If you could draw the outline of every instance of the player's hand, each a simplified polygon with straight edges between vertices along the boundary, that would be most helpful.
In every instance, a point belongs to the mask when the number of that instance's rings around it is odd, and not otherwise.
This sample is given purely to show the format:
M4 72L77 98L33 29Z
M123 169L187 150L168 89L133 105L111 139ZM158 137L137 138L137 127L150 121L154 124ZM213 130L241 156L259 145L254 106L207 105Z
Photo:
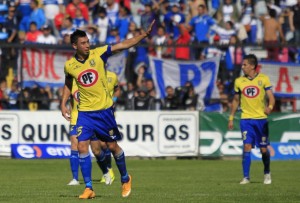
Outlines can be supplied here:
M70 115L70 111L64 106L62 104L61 108L61 112L63 117L68 121L70 121L71 117Z
M272 112L272 109L268 107L266 107L265 110L265 114L268 115Z
M153 25L154 25L155 21L156 20L153 20L148 28L146 32L146 35L149 36L151 34Z
M234 128L233 121L231 120L229 120L228 124L228 128L229 130L233 130Z

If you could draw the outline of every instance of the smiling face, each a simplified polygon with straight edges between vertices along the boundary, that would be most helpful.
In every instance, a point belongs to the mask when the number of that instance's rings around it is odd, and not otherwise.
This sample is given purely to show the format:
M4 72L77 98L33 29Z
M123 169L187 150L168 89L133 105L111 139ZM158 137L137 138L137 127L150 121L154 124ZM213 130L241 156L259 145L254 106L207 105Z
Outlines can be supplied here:
M83 37L79 37L77 41L77 43L73 43L73 47L77 52L78 55L84 56L88 56L90 49L90 45L89 40L87 36Z

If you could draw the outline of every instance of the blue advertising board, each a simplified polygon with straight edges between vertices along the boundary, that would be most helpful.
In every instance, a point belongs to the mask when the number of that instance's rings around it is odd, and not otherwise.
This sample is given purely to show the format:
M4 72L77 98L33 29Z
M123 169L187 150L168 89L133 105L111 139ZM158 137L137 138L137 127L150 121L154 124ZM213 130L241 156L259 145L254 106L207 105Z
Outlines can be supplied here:
M11 144L11 152L12 158L23 159L41 159L60 158L69 158L70 156L70 145L58 144Z
M268 147L270 152L271 158L271 160L300 160L300 142L290 142L286 143L274 142ZM260 150L256 148L252 150L252 160L261 160L261 155Z

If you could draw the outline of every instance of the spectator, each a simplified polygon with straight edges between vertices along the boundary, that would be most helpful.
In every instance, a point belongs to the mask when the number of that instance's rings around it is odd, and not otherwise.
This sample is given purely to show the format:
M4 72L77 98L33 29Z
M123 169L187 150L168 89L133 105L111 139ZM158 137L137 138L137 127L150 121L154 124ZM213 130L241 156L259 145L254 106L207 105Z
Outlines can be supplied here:
M195 39L194 41L201 44L202 45L207 45L209 42L208 36L210 28L215 24L215 20L210 16L207 13L206 6L204 5L199 5L198 8L198 15L192 18L188 26L188 30L191 31L193 30L195 34ZM200 58L201 53L203 49L203 47L198 47L200 48L196 48L195 53L195 58L198 59Z
M112 27L110 31L110 33L106 40L106 44L115 44L120 42L121 40L120 35L119 37L119 32L117 27Z
M86 27L86 33L88 38L91 45L95 45L99 44L99 36L97 27L92 25L90 25Z
M297 45L298 44L300 43L300 0L298 0L296 5L295 5L291 8L291 12L289 18L289 22L291 30L294 34L294 41Z
M224 3L219 8L217 12L217 19L221 26L223 26L226 22L230 21L234 22L238 22L239 16L240 16L236 5L231 1L233 0L225 0Z
M155 110L155 98L149 95L146 87L140 87L137 92L138 92L138 95L133 98L133 104L134 110Z
M158 26L157 34L153 36L153 37L151 40L153 45L154 43L155 47L154 55L159 58L170 58L172 57L172 53L173 51L172 47L168 47L165 45L170 45L172 42L166 34L165 31L164 27L160 26L159 28Z
M8 109L14 110L18 109L17 101L19 96L18 85L16 81L14 81L11 86L10 90L8 92Z
M58 31L57 33L56 28L54 25L54 20L55 16L56 16L60 13L64 12L65 9L64 2L63 0L43 0L43 7L45 14L46 19L46 23L50 26L53 31L54 29L54 33L57 34L58 34Z
M71 43L70 39L70 35L69 34L65 34L63 37L61 44L70 45Z
M0 110L5 109L9 108L8 107L8 102L7 87L7 83L5 79L2 79L0 82Z
M31 0L30 6L32 10L31 15L30 13L29 23L32 22L36 22L37 27L38 31L46 22L46 18L44 12L45 11L41 8L39 8L39 1L37 0Z
M109 19L107 17L106 11L104 7L99 7L98 11L98 15L97 17L94 21L94 26L95 24L98 28L99 35L99 39L100 43L105 43L106 41L108 29L109 23Z
M42 27L41 31L42 29L42 34L38 36L37 41L37 43L48 44L57 44L57 41L54 35L51 34L51 29L49 25L46 24Z
M27 87L23 89L18 96L17 103L17 107L18 105L19 109L25 110L29 110L29 104L31 99L30 98L30 88Z
M8 9L8 14L5 21L4 27L6 28L8 35L7 43L16 43L17 41L18 23L17 19L15 13L16 15L16 7L14 6L10 6Z
M185 18L184 14L180 12L180 5L176 3L172 6L172 10L166 14L164 16L164 25L166 29L166 31L172 38L176 40L180 34L180 31L177 25L185 22Z
M85 4L80 0L71 0L73 1L69 3L66 8L66 14L68 14L72 19L76 17L76 10L79 9L81 10L82 15L86 21L89 21L89 14L87 5Z
M155 35L157 32L157 28L159 24L159 14L157 12L153 11L151 4L146 4L145 7L143 14L141 16L141 27L144 31L145 30L149 27L150 23L154 20L156 20L156 22L152 29L151 36Z
M195 93L194 87L192 83L190 82L186 82L184 86L187 90L186 94L183 98L183 106L185 110L197 110L199 108L199 104L198 99L199 95Z
M175 58L181 60L189 60L190 58L190 47L188 46L190 41L191 37L188 31L184 25L185 24L179 24L180 35L176 41L176 45L177 45L175 49Z
M87 24L88 26L88 21L83 17L82 12L80 8L76 8L75 13L75 17L73 19L73 24L76 29L83 29Z
M119 35L122 41L123 40L125 39L128 32L130 22L134 21L130 13L129 9L123 6L121 6L119 10L119 14L117 19L116 21L116 25L114 26L117 26L119 31Z
M119 9L119 4L113 0L107 0L105 4L104 3L104 8L106 8L107 16L109 20L112 25L115 25L118 15Z
M18 15L20 18L19 20L24 17L28 16L29 17L32 11L32 9L30 5L31 1L32 0L18 0L17 3L17 7Z
M60 31L60 36L59 43L62 43L63 38L67 33L67 35L71 35L76 29L74 27L72 22L72 18L71 17L68 17L64 18L62 29Z
M167 86L166 89L166 96L163 100L163 110L178 110L179 108L178 98L175 97L175 95L174 88L170 86Z
M225 28L217 26L218 25L214 25L212 28L220 38L219 43L222 44L228 44L230 40L230 37L236 33L236 31L235 31L233 22L229 21L225 23Z
M199 12L199 6L202 5L206 7L207 5L204 0L191 0L187 2L188 6L187 4L188 8L187 7L188 11L188 14L186 15L187 21L188 22L194 17L198 16Z
M123 90L121 91L122 93L120 97L117 101L117 107L121 105L124 105L124 109L127 110L132 110L134 109L133 104L133 99L135 95L135 85L134 87L133 83L127 82L126 89L122 88Z
M31 22L30 24L30 28L29 32L26 33L26 35L25 42L29 43L33 43L37 42L37 39L39 35L42 35L42 31L41 33L37 28L37 26L36 22Z
M278 37L279 35L283 43L285 41L281 27L280 23L276 20L276 12L273 8L269 11L269 15L267 16L262 17L262 21L264 26L264 45L268 46L267 47L268 55L268 59L271 60L278 61L279 49L278 47L274 47L274 45L277 45L279 41L278 42Z

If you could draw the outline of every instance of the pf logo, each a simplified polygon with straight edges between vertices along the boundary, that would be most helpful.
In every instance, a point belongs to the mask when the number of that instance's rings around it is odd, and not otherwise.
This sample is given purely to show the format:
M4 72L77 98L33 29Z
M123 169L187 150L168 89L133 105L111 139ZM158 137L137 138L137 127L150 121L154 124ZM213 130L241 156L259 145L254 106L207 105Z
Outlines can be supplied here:
M258 87L254 86L248 86L244 88L242 92L243 94L244 95L249 98L255 98L258 94L259 96L259 91Z
M87 69L89 70L86 70L79 74L78 79L78 81L81 85L85 87L89 87L93 85L97 82L98 79L98 75L97 71L92 69Z

